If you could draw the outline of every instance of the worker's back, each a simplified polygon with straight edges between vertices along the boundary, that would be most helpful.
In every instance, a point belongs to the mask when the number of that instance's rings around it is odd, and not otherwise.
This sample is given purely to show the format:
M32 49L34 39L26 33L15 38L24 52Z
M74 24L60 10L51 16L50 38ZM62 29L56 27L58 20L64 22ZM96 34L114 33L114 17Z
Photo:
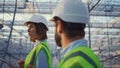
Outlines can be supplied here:
M102 66L99 59L94 53L94 52L87 47L85 46L82 46L78 47L74 49L69 52L68 53L68 54L64 56L58 66L58 68L102 68Z

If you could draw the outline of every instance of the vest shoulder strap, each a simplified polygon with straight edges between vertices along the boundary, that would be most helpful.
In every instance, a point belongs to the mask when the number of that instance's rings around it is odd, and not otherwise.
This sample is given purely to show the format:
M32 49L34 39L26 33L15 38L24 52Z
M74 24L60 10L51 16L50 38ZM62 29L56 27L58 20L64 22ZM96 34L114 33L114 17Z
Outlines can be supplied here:
M78 47L69 52L70 53L65 56L62 64L66 61L71 58L73 58L77 56L79 56L83 58L90 64L94 66L94 68L98 68L97 64L96 63L93 59L87 52L91 52L89 53L94 54L92 50L91 51L88 47L84 46L80 46L82 47Z
M46 55L46 56L48 59L48 64L50 68L52 67L51 64L52 66L51 62L52 62L50 51L50 50L48 46L48 43L46 42L40 42L42 43L38 44L38 48L36 50L35 63L36 64L37 57L39 53L41 50L45 51ZM41 47L39 50L39 44L40 46L41 44L40 48Z
M79 56L83 58L89 63L95 67L93 68L98 68L96 64L92 59L92 57L91 59L88 55L81 51L76 51L78 52L75 52L71 54L64 59L64 62L71 58L76 57L74 56Z

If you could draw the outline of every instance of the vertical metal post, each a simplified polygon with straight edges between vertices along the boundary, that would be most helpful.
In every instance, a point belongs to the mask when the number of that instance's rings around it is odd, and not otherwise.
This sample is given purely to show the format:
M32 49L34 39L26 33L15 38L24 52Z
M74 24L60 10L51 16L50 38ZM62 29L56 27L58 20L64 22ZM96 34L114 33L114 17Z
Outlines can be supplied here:
M17 7L17 0L15 2L15 6L13 19L11 23L11 28L8 40L7 45L5 51L5 55L4 53L3 58L4 60L7 54L7 52L9 45L12 34L13 27L15 18ZM1 60L0 68L2 68L3 62ZM5 0L4 1L5 3Z
M89 48L91 48L91 31L90 24L88 24L89 34Z
M88 28L89 38L88 36L89 40L89 48L91 48L91 32L90 23L88 24ZM88 5L89 15L90 17L90 5L88 1Z

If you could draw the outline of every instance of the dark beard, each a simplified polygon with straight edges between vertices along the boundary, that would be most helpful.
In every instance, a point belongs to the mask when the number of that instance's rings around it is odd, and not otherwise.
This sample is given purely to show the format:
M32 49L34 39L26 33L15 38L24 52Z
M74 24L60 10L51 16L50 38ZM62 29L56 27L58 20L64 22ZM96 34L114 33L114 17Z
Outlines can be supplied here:
M57 46L62 47L61 42L61 37L57 35L59 34L55 33L55 39Z

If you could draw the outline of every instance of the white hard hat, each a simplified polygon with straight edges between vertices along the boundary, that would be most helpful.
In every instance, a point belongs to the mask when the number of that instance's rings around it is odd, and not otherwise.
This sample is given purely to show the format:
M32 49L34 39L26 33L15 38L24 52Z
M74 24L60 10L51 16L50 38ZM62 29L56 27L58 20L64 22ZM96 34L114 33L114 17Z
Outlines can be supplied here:
M27 22L31 22L38 23L42 23L46 25L47 26L48 26L48 22L45 17L39 14L35 14L26 22L24 23L27 24Z
M84 3L80 0L64 0L60 2L57 6L53 13L52 17L55 17L56 16L60 18L64 21L78 23L87 23L85 24L89 23L89 12L87 7L85 3Z

